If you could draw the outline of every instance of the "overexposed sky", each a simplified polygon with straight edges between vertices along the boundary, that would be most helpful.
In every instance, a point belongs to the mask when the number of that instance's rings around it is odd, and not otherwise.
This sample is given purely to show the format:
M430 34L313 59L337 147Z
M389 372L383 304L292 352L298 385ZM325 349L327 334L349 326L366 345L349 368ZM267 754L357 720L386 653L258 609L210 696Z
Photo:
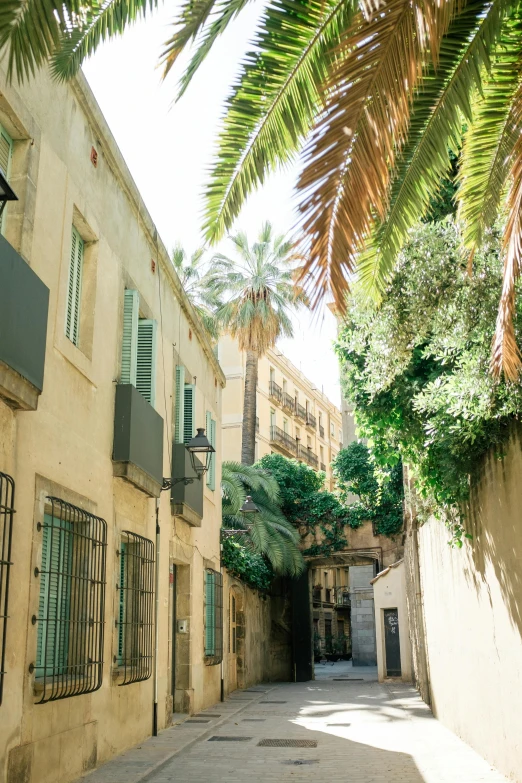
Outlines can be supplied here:
M171 247L179 241L189 253L202 245L201 224L204 186L213 155L224 100L262 7L260 2L251 3L217 44L181 100L174 104L177 81L187 60L185 54L164 83L157 63L165 41L171 34L171 23L180 5L177 0L129 29L124 36L105 44L92 59L85 63L84 71L153 219L166 246ZM295 319L295 335L293 340L281 340L278 345L282 352L339 406L340 397L337 361L332 349L336 326L334 317L325 309L313 315L303 310ZM268 219L279 233L292 233L296 223L294 188L298 166L276 173L250 198L233 228L245 230L251 241L255 239L262 223ZM230 243L225 240L219 245L220 252L232 252Z

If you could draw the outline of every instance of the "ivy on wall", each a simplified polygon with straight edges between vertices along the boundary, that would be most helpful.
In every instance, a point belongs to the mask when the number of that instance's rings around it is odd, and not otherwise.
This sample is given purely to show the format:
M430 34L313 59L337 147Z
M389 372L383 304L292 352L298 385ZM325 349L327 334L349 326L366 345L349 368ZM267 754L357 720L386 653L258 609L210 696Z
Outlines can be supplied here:
M274 572L269 563L262 555L252 552L248 547L233 538L225 538L222 543L222 564L231 574L239 579L249 586L253 588L264 592L268 591L274 578Z

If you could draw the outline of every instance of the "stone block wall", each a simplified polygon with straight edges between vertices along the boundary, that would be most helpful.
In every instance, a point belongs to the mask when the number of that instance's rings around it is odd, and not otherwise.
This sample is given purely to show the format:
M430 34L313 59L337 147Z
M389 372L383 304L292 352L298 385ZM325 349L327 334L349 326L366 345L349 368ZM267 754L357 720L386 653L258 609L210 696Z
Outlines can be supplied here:
M350 578L351 622L352 646L352 660L354 666L375 666L377 662L373 589L370 583L374 576L374 566L350 566Z

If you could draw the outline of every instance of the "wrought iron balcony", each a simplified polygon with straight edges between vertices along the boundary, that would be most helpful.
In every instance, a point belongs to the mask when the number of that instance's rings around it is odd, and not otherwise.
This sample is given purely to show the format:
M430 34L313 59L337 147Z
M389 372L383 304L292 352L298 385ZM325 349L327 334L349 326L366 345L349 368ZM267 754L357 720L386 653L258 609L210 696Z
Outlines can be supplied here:
M281 449L284 450L294 456L297 454L297 444L294 438L280 428L274 425L270 426L270 442L276 445Z
M283 392L282 388L274 381L269 381L269 396L273 399L275 399L280 405L282 401Z
M308 464L317 470L319 463L317 455L311 450L312 449L307 448L308 456L307 458Z
M300 443L298 446L297 455L300 460L304 461L311 466L316 469L318 468L318 458L316 454L310 448L303 446Z
M334 589L335 591L335 604L338 606L350 606L350 595L347 586L339 586Z
M316 418L312 413L308 412L307 415L307 420L306 422L307 426L315 430L316 428L317 422Z
M325 431L323 426L321 425L319 425L319 433L320 437L324 439L325 435Z
M295 405L295 415L299 418L304 422L306 422L307 417L307 413L305 408L303 406L296 402Z
M293 397L286 392L283 392L282 403L283 409L292 414L295 412L295 401Z

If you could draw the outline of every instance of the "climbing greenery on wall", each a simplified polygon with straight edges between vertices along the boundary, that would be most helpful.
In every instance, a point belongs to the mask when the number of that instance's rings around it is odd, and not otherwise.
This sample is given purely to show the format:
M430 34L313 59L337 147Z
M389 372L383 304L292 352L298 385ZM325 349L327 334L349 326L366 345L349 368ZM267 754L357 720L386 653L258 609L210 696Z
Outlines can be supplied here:
M269 590L271 584L274 577L274 572L268 561L263 555L254 553L249 547L241 543L238 535L238 541L231 537L222 541L222 564L232 575L240 579L246 584L253 588L264 592Z
M519 415L522 407L522 385L493 380L489 372L489 358L501 285L502 265L497 234L489 235L481 250L474 255L472 275L467 274L467 260L459 243L459 227L450 217L440 222L421 225L412 232L410 241L399 256L398 265L379 307L370 306L368 300L355 292L350 301L347 318L339 334L337 351L343 367L342 380L345 395L355 410L355 417L361 436L367 439L377 466L393 464L399 454L415 478L416 490L424 499L427 511L444 516L452 526L458 545L462 534L462 512L469 495L470 485L480 469L483 457L493 446L500 456L511 430L510 425ZM519 345L522 335L522 299L519 295L515 326Z
M358 517L363 521L372 521L375 533L392 537L401 531L403 523L403 488L402 463L398 454L393 457L392 464L378 467L373 460L370 451L366 445L359 441L354 441L339 452L332 465L340 500L348 505L349 512L353 518ZM349 496L358 496L356 502Z

